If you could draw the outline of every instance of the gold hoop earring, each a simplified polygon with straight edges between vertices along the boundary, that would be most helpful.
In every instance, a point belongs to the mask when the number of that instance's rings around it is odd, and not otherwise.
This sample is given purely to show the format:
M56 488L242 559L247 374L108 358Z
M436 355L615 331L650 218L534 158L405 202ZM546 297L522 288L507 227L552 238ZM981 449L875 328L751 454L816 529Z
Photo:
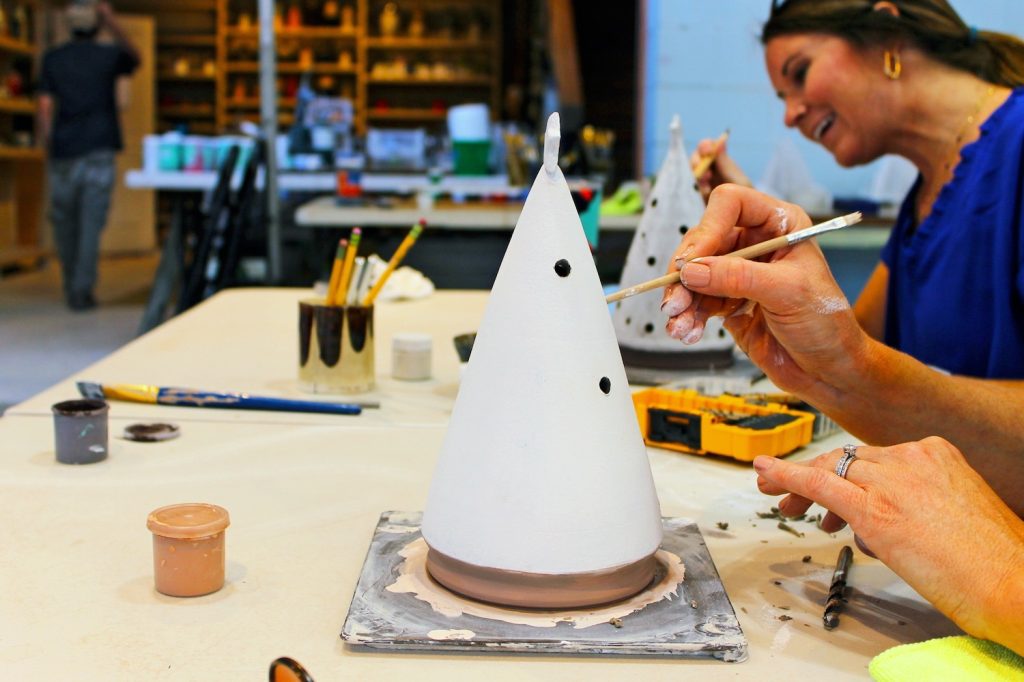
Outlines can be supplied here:
M902 65L898 52L886 50L883 56L883 73L891 80L895 80L899 79L902 71Z

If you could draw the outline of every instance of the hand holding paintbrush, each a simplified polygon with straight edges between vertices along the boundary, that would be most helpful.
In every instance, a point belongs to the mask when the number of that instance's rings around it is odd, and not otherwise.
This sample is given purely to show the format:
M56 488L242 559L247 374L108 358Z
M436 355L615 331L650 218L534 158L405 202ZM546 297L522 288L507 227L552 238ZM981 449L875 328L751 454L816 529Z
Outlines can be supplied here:
M861 222L862 215L859 211L811 227L745 247L724 255L730 257L753 259L790 245L796 244L821 234ZM680 280L679 270L660 277L625 288L607 296L606 301L610 303L651 290L663 288ZM681 267L688 262L697 262L701 259L697 257L677 263Z

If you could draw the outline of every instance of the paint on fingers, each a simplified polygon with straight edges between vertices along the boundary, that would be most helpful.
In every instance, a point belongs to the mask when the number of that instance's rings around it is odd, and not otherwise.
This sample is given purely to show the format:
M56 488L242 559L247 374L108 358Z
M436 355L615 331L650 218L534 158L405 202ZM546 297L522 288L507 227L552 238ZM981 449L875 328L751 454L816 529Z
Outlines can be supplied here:
M851 308L848 301L845 297L839 296L832 296L828 297L821 297L817 299L815 309L818 314L823 315L830 315L842 312Z
M778 230L780 234L788 234L790 227L789 217L785 208L781 206L779 206L774 209Z
M693 302L693 296L689 290L682 286L673 286L670 295L664 300L661 306L662 311L668 318L674 318L686 310Z

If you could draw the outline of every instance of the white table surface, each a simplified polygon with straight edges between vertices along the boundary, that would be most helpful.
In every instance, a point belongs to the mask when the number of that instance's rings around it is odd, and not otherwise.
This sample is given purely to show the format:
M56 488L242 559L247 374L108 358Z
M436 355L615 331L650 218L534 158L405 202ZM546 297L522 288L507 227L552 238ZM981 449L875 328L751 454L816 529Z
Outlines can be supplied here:
M241 288L225 290L92 365L8 410L7 416L51 416L50 406L59 401L80 397L75 382L81 380L110 384L144 384L212 391L248 392L254 395L341 402L353 400L379 401L382 408L364 410L363 415L353 416L180 407L111 401L111 416L152 421L211 421L292 424L339 423L360 427L437 426L446 424L458 386L459 360L452 340L456 335L477 330L488 295L480 291L440 291L419 301L378 302L375 309L377 389L352 396L315 395L301 391L298 384L298 301L313 296L310 289ZM391 341L394 334L406 332L428 333L433 339L433 379L420 382L397 381L391 377Z
M503 655L416 654L358 650L343 644L338 636L378 517L383 510L422 510L456 388L457 364L438 341L475 328L486 296L479 292L442 292L423 302L382 304L377 317L381 335L416 328L435 334L435 382L422 385L382 382L380 414L354 418L181 408L112 403L111 435L140 419L176 421L183 431L178 440L144 445L112 437L110 459L96 465L70 466L55 463L49 404L75 395L69 380L31 399L0 420L0 488L5 532L0 566L0 670L5 678L97 680L259 680L272 659L285 654L302 662L318 680L515 680L674 679L694 674L711 679L864 679L870 658L891 646L956 633L957 629L880 563L857 552L850 576L850 601L835 631L822 629L822 608L839 547L853 542L848 529L833 537L804 522L793 522L806 535L800 539L755 516L776 502L757 492L750 465L648 448L663 514L697 520L749 643L749 659L742 663L661 659ZM279 395L298 395L294 377L297 290L233 290L220 295L95 364L80 376L98 380L248 389ZM194 599L171 599L153 591L148 511L184 500L212 502L228 508L233 522L227 533L228 584L218 593ZM794 455L799 460L841 444L847 438L839 433Z

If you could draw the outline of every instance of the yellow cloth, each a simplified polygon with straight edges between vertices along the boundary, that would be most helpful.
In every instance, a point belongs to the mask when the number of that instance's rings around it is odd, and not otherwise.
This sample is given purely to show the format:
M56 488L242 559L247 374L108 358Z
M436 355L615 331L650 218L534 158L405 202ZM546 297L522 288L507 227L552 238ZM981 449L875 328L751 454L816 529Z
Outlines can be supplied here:
M876 656L869 665L869 673L877 682L928 682L933 680L947 682L960 681L1024 681L1024 658L996 643L967 636L952 636L891 648Z

